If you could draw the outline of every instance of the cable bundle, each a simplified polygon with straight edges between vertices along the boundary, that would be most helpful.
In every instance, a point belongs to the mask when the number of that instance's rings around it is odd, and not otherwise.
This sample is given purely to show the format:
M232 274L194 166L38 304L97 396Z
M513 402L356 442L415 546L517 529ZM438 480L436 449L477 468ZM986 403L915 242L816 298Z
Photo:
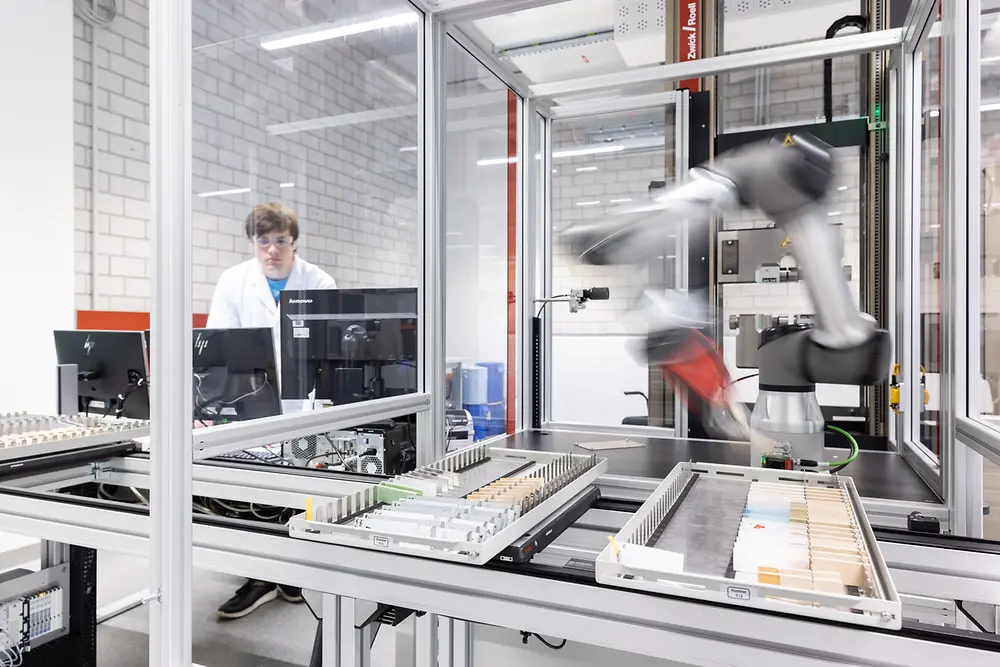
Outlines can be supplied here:
M118 12L117 0L111 0L109 7L102 11L100 7L100 0L94 0L92 3L87 0L73 0L74 8L76 15L80 17L84 22L96 28L104 28L110 26L117 16Z

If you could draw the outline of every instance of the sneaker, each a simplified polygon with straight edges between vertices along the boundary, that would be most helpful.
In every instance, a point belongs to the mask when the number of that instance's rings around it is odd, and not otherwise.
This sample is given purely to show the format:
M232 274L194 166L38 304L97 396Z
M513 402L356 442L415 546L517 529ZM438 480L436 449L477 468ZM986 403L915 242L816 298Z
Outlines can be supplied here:
M302 603L304 600L301 588L292 587L279 584L277 587L277 592L279 596L287 602L295 604Z
M276 599L278 595L276 584L255 580L249 580L235 592L235 595L218 608L219 618L229 620L243 617L251 613L264 604Z

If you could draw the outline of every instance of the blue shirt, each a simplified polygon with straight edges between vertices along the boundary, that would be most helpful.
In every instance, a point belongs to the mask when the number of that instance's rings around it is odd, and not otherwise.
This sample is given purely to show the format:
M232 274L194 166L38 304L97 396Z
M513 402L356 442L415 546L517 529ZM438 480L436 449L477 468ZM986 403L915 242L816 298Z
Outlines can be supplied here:
M276 304L280 302L280 292L286 287L288 280L287 276L285 279L277 280L267 279L271 292Z

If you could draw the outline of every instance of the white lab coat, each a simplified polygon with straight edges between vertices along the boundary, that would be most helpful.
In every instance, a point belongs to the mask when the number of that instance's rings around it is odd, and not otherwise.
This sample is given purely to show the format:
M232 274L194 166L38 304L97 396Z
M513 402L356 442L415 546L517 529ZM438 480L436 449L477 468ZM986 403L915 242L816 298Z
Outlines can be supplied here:
M207 328L238 328L271 327L276 348L276 359L280 367L280 314L259 261L255 258L229 268L223 272L215 288L207 323ZM318 267L296 255L285 290L315 289L336 289L336 282L330 275ZM300 411L307 408L309 402L297 401L283 401L283 411L288 412Z

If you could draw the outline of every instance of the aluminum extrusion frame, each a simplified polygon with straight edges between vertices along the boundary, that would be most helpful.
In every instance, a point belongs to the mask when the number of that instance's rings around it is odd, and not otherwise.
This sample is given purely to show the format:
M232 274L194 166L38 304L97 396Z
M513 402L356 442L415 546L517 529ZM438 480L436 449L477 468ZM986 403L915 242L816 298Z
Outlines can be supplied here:
M895 29L864 33L831 39L824 39L783 46L773 47L751 52L724 55L695 61L639 68L619 72L533 85L529 86L532 97L550 97L658 81L678 81L691 78L699 78L723 73L766 68L773 66L862 54L882 50L890 50L901 45L905 34L904 29Z
M281 536L199 524L194 527L194 563L200 568L266 580L279 576L287 584L359 599L369 599L470 622L506 627L515 618L519 629L578 642L706 667L722 663L735 666L816 667L835 665L877 665L881 667L936 667L941 664L961 664L965 667L992 667L997 657L992 653L929 641L900 633L871 631L682 600L577 583L526 576L508 572L304 541ZM144 555L150 525L147 517L109 510L69 506L60 502L0 494L0 522L19 533L47 535L69 542ZM62 507L63 520L52 519L54 506ZM73 527L73 523L87 524L86 530Z

